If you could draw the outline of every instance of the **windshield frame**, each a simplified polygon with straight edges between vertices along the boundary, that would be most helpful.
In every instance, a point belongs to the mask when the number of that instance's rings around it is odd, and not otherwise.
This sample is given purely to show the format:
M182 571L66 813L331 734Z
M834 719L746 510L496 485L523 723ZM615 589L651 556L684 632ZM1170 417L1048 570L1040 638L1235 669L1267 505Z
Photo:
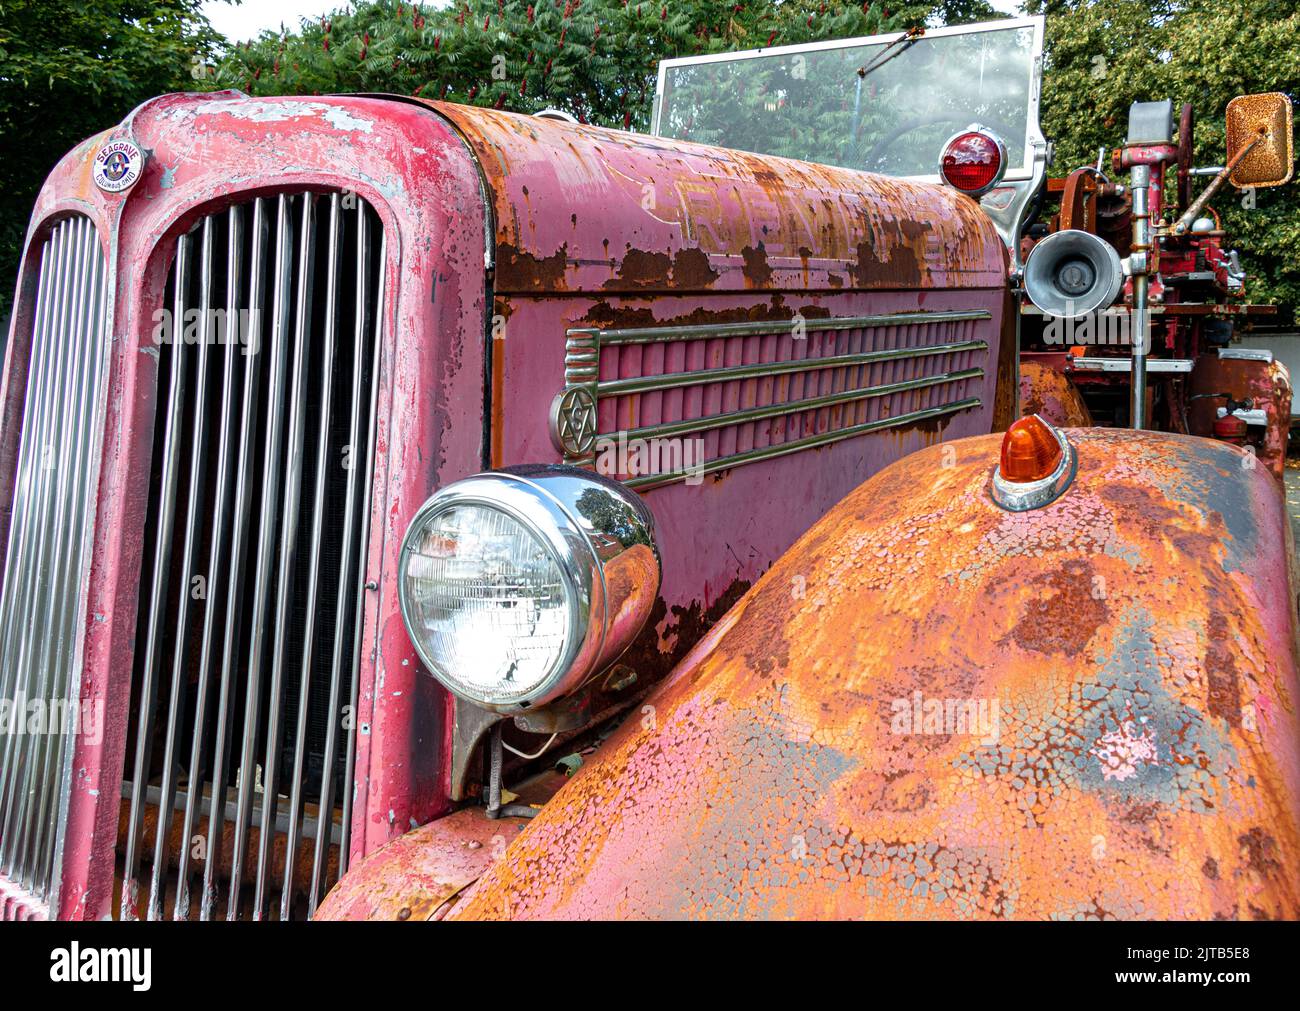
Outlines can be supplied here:
M926 30L920 37L925 39L1027 28L1032 30L1030 77L1023 164L1007 167L1003 181L1030 181L1036 174L1036 152L1045 142L1039 122L1045 17L1036 15ZM871 36L832 40L663 60L659 62L650 134L659 137L661 114L666 96L667 73L676 68L714 63L732 63L743 60L884 44L905 39L906 31ZM935 150L936 172L929 174L897 177L933 183L941 183L937 170L940 152Z

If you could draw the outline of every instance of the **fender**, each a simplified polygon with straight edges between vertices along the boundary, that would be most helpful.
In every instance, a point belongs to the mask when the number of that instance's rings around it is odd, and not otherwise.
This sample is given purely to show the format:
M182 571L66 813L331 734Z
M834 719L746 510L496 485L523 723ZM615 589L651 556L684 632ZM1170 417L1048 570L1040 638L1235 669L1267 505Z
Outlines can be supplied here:
M542 810L449 914L460 918L1271 918L1300 916L1300 776L1295 607L1289 527L1272 477L1241 450L1209 440L1145 431L1076 429L1079 475L1061 499L1031 513L1004 513L987 493L1000 437L983 436L922 450L864 483L793 546Z
M1062 371L1039 362L1021 358L1019 383L1021 414L1025 416L1037 414L1055 427L1090 427L1094 423L1091 414L1078 389Z

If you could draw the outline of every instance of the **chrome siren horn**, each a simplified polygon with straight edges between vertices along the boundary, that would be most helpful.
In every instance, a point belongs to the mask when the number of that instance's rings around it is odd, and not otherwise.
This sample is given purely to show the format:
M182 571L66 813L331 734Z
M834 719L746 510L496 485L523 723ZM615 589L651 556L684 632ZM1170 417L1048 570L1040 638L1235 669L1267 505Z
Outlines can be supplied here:
M1031 301L1046 314L1062 318L1077 318L1107 307L1116 299L1124 283L1123 268L1117 252L1109 243L1091 233L1079 230L1066 230L1051 234L1034 246L1026 261L1024 269L1024 287Z

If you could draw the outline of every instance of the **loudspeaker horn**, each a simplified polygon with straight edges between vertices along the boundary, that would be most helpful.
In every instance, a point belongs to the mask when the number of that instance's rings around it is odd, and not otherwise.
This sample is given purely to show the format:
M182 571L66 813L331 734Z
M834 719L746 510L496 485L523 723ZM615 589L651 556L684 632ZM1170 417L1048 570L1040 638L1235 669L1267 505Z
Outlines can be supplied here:
M1124 283L1123 269L1117 252L1108 242L1088 232L1072 229L1051 234L1033 246L1024 266L1024 287L1031 301L1046 314L1061 318L1077 318L1108 307L1118 295Z

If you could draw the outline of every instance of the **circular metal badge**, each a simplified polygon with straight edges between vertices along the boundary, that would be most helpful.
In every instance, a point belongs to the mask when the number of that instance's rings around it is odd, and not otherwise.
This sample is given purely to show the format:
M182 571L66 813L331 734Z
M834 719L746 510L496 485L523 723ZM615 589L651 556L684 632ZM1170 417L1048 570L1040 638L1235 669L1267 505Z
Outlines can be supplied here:
M139 178L142 172L144 163L144 155L140 148L131 141L121 139L108 142L95 155L92 172L95 183L101 190L111 193L122 192L134 184Z
M596 401L591 392L585 387L573 386L565 389L553 401L551 413L551 434L554 444L569 458L585 457L592 450L597 434Z

